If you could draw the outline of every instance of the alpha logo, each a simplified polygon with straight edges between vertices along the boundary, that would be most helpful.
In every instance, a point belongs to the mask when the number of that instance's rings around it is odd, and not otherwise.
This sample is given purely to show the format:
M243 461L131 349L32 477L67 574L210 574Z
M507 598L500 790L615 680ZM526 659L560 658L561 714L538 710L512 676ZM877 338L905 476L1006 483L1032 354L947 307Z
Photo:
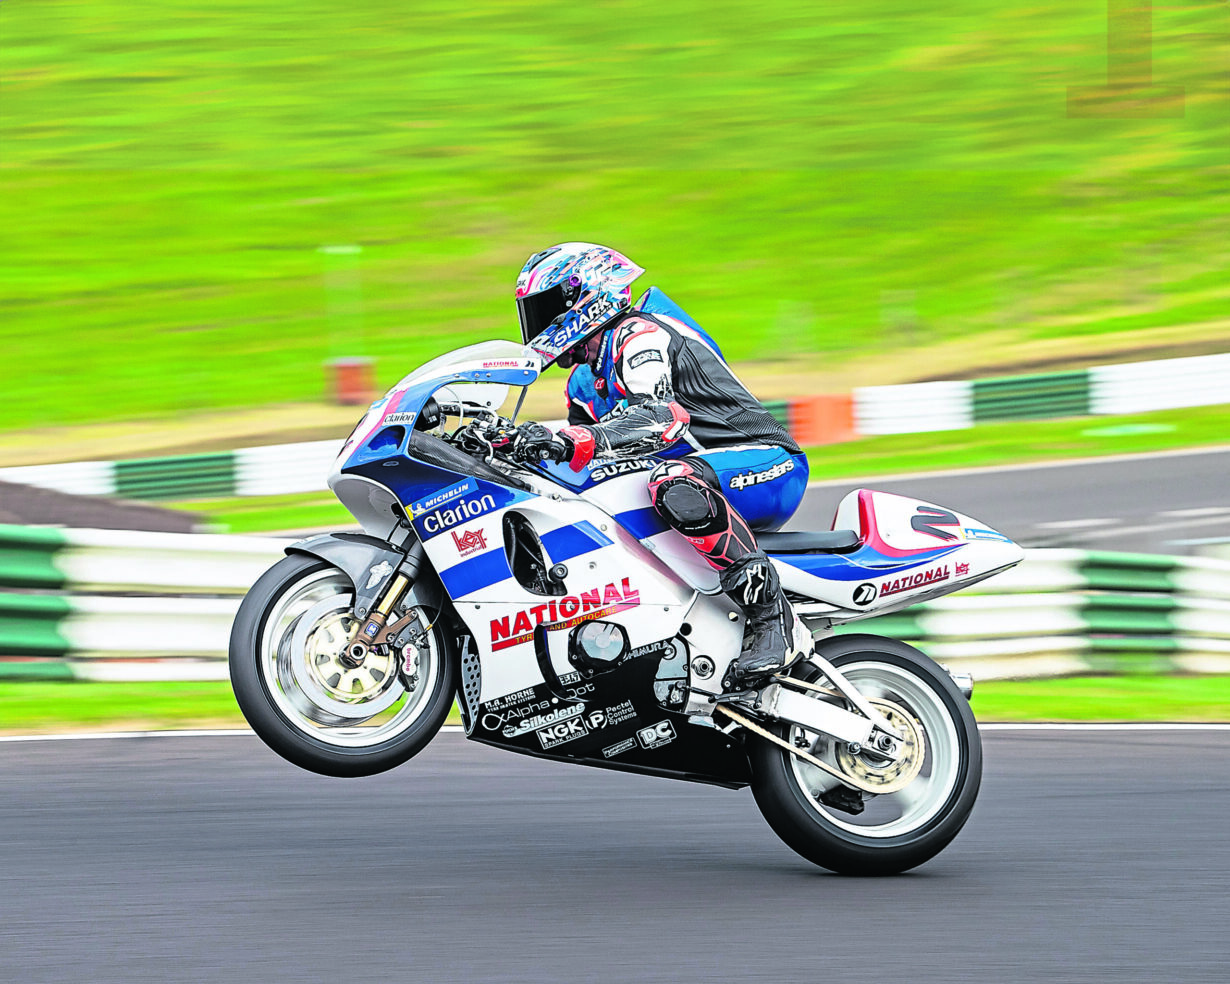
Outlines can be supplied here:
M382 561L377 565L373 566L369 571L369 577L364 590L369 590L378 584L392 573L393 569L387 561Z
M915 574L903 577L882 584L879 591L881 597L948 580L951 576L950 567L947 564Z
M911 529L946 541L958 540L957 534L938 527L960 527L960 522L953 513L936 507L920 506L917 512L911 519Z
M543 625L548 631L573 627L587 620L602 618L639 605L639 591L630 587L630 579L624 578L618 585L613 582L575 596L567 596L490 621L491 650L496 651L531 641L536 625Z
M449 507L436 510L421 518L424 533L431 535L438 534L458 524L485 514L496 508L495 498L490 494L485 494L478 498L462 499Z
M485 533L480 530L466 530L460 537L455 531L450 534L461 557L465 557L476 552L486 549Z
M736 474L729 480L729 484L732 489L739 490L749 486L766 483L771 481L793 470L795 466L794 458L789 458L763 471Z
M636 737L642 747L648 750L667 744L675 738L675 732L669 720L662 720L656 724L636 731Z
M591 481L600 482L620 475L651 470L659 464L657 460L641 458L608 463L591 469L589 476Z
M622 723L635 717L635 711L631 701L624 701L617 705L602 709L596 709L585 714L585 721L592 730L598 730L605 727L610 727Z
M603 749L602 753L605 758L613 757L636 747L636 741L632 738L628 738L613 745Z
M584 723L577 717L540 729L536 732L543 748L548 749L587 735L588 731Z
M494 708L489 704L479 723L487 730L497 730L504 724L516 721L529 715L549 711L553 705L550 699L537 700L516 708Z
M584 709L582 705L567 705L548 712L531 716L510 724L504 728L502 733L507 737L516 737L545 726L552 725L579 717Z
M877 597L877 590L875 585L870 583L864 583L857 586L854 590L852 600L854 604L864 606L869 604Z

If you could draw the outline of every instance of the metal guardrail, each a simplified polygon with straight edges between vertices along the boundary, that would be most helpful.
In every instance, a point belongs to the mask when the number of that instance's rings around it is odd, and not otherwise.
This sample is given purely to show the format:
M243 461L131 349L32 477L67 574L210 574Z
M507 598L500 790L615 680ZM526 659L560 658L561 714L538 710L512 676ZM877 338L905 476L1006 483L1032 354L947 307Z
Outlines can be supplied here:
M0 525L0 568L9 591L0 592L0 678L163 679L223 679L229 627L242 595L266 567L282 556L285 539L89 530L45 530ZM1230 672L1230 561L1038 548L1020 566L973 588L895 614L853 623L838 631L879 633L912 642L937 659L981 679L1128 672Z
M804 446L834 442L855 436L964 429L984 421L1133 413L1166 408L1230 403L1230 354L1094 368L1081 371L967 381L945 381L858 388L849 396L767 401L765 406ZM0 480L83 494L155 500L282 494L325 490L328 471L343 442L339 440L245 448L223 453L115 461L80 462L0 469Z
M1090 415L1090 383L1087 371L1071 372L975 380L972 389L972 415L975 423L994 420L1031 419Z

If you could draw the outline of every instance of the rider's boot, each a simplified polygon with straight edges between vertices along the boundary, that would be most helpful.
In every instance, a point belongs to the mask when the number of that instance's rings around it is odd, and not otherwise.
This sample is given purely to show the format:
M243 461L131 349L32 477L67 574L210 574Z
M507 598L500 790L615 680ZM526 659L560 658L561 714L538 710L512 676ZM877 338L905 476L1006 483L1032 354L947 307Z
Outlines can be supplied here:
M798 647L795 615L782 590L778 575L772 564L761 550L737 561L719 574L721 586L730 598L744 610L746 622L742 651L733 664L725 686L727 690L758 683L773 672L781 669L795 657Z

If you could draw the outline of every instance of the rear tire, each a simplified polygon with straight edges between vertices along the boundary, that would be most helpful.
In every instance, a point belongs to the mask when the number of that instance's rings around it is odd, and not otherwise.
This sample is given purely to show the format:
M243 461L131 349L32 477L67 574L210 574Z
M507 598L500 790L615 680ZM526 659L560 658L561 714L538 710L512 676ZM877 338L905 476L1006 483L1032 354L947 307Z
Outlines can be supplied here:
M230 637L229 668L233 691L246 720L268 746L293 764L322 775L349 777L371 775L395 767L418 753L436 734L449 713L457 687L459 664L455 648L434 612L424 612L423 622L434 622L410 677L403 671L400 658L371 659L353 672L337 663L335 656L354 626L354 588L345 574L322 559L294 554L278 562L259 579L241 603ZM413 587L406 599L413 605Z
M767 822L788 846L817 865L843 874L882 875L902 872L930 860L952 841L968 819L979 790L982 771L981 739L970 706L946 672L917 649L895 640L860 634L827 640L818 650L865 696L887 699L904 708L922 726L927 744L921 774L899 792L866 797L866 813L856 816L823 803L819 798L839 782L768 740L749 735L754 797ZM788 742L808 741L814 755L831 764L851 759L844 744L780 722L770 730ZM822 676L813 664L803 663L799 668L808 680Z

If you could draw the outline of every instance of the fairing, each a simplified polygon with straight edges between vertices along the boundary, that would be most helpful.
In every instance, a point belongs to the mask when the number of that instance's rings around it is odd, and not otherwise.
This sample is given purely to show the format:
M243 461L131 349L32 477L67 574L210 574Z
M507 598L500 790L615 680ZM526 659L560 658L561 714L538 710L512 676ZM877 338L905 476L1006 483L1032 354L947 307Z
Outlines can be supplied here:
M504 342L470 347L433 361L405 377L368 411L337 459L329 484L370 534L406 550L417 539L449 598L469 651L463 662L460 702L469 737L516 751L599 766L739 787L750 779L743 747L713 724L711 696L740 648L743 630L738 610L720 591L716 575L686 540L663 524L650 505L645 478L655 459L595 463L578 474L557 466L529 469L498 468L414 427L429 397L466 413L496 409L507 388L525 386L538 377L542 362L519 344ZM1013 564L1022 552L1006 538L972 519L913 500L860 489L843 500L835 523L859 530L862 543L854 553L774 556L784 587L831 608L835 622L888 611ZM598 676L578 662L568 643L576 627L592 620L621 626L628 640L628 661ZM529 577L523 558L528 550L536 573Z

